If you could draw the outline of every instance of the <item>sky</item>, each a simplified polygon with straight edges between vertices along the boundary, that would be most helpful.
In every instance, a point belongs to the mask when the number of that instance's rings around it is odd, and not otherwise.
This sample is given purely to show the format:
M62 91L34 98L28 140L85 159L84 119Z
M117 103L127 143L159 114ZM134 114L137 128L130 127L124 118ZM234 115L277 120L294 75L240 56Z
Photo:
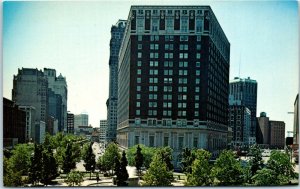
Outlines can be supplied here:
M286 130L292 131L294 116L286 112L293 112L295 99L299 89L299 26L298 5L297 1L179 1L126 1L115 1L92 1L88 2L56 1L4 2L3 7L3 96L10 99L13 82L13 75L17 74L19 68L55 68L58 76L60 72L66 78L68 87L68 111L77 114L84 112L89 113L89 123L94 127L99 127L100 121L107 118L106 101L108 97L109 77L109 54L110 28L120 19L127 19L131 5L210 5L231 45L230 50L230 79L239 76L243 78L250 77L258 82L257 117L263 110L271 120L277 120L286 122Z

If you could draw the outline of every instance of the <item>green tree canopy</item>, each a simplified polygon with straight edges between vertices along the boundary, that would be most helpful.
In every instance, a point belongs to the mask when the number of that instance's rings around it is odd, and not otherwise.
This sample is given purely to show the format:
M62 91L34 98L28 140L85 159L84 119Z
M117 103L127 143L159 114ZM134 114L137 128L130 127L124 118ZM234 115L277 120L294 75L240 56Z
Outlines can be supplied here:
M171 186L171 182L173 181L173 175L172 171L169 170L166 163L162 158L161 154L157 153L155 153L155 154L149 168L143 177L144 183L145 181L144 185L149 186Z
M137 170L139 175L140 175L140 171L142 166L143 166L144 158L142 152L141 152L142 150L139 145L138 145L136 149L135 158L135 166Z
M279 183L279 182L276 178L276 174L274 170L269 169L265 168L262 169L257 171L257 173L251 178L253 179L255 184L259 186L267 186L278 185Z
M34 150L34 146L31 144L17 144L12 151L12 155L9 159L11 167L11 168L13 171L14 172L20 172L21 175L28 175L28 169L30 166L31 159L30 161L30 159L32 155Z
M42 159L41 176L41 182L46 185L46 186L50 184L52 180L56 178L59 174L58 173L58 164L57 164L52 151L51 146L47 146L46 145L45 149L42 153ZM47 149L46 147L48 147Z
M63 163L62 168L64 172L65 173L69 173L72 169L76 168L76 161L73 155L72 150L72 143L69 143L66 148L65 152L63 156Z
M220 185L238 185L242 184L243 180L243 175L242 177L243 171L240 162L235 159L234 157L234 153L230 150L224 150L217 159L212 170L212 175L216 177L220 182Z
M152 158L154 155L157 149L152 147L148 147L142 144L139 144L140 148L141 148L141 152L143 156L143 165L148 169L152 160ZM127 151L127 156L128 164L131 166L135 166L135 158L136 150L138 145L137 145L130 147Z
M84 176L83 173L76 171L72 170L71 172L67 174L67 178L64 180L68 185L69 186L75 186L75 185L79 186L82 184L80 183L84 181L83 176Z
M85 163L84 165L86 170L90 172L90 180L91 178L91 172L94 172L95 170L96 164L95 157L95 153L94 155L92 147L93 143L90 143L89 147L86 149L85 150L83 155L83 159Z
M191 166L191 173L188 173L187 176L187 183L185 183L189 186L206 186L212 183L213 181L213 179L210 172L211 172L211 167L209 163L209 160L211 156L211 154L207 151L200 149L202 150L198 149L200 150L196 150L194 154L195 154L196 159L193 162Z
M114 158L117 156L119 160L121 156L120 153L119 149L117 145L118 144L113 143L109 143L103 155L98 162L98 167L100 163L101 168L105 170L114 170Z
M6 187L13 187L22 186L21 172L15 172L12 170L10 161L5 157L3 159L3 185Z
M34 153L32 157L31 158L31 163L29 167L29 181L34 185L40 182L42 177L42 165L43 167L42 160L42 153L43 149L42 145L36 144L35 142L34 149Z
M172 163L172 154L173 150L168 146L166 147L158 148L156 152L156 154L160 155L162 160L166 163L168 170L170 170L170 171L174 169L174 167Z
M276 152L275 150L271 152L271 154L270 158L267 163L267 168L274 171L276 178L280 184L285 184L289 182L292 178L296 178L297 176L294 171L294 166L295 164L290 162L290 158L288 154L277 151Z
M190 173L192 173L192 167L191 169L192 164L196 157L194 152L193 154L193 151L187 148L185 148L182 153L182 157L181 166L182 171L187 174Z
M256 144L250 147L250 152L249 152L251 156L249 157L251 158L249 162L249 164L251 171L252 176L256 174L257 171L263 168L263 166L262 151L259 146L259 145Z

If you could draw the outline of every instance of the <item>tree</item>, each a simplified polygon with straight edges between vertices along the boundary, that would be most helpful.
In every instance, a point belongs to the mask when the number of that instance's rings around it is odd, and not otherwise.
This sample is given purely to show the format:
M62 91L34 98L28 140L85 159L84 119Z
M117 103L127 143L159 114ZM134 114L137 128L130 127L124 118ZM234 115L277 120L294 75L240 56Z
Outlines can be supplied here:
M120 159L120 155L118 146L114 143L109 143L105 151L105 152L101 158L101 164L102 166L106 166L106 169L109 170L114 170L114 157L117 156L119 160Z
M173 175L172 171L169 170L166 163L165 162L162 158L161 154L157 153L154 156L149 168L143 177L143 179L145 182L144 184L147 186L171 186L171 182L173 181Z
M251 178L253 179L255 184L259 186L266 186L277 185L279 184L279 180L276 179L276 175L275 171L267 168L263 168L263 169L257 171L257 173Z
M143 156L143 165L148 169L152 160L153 157L157 149L153 147L148 147L144 145L140 144L139 145L141 149L141 152ZM128 164L131 166L135 166L135 158L136 150L138 145L137 145L130 147L127 151L127 156Z
M83 157L84 162L86 163L84 164L86 171L89 171L90 173L90 180L91 178L91 173L94 172L96 164L95 157L94 152L93 154L92 144L91 142L89 146L85 151Z
M260 147L256 144L254 145L250 148L250 152L251 158L249 162L249 164L251 171L252 176L256 174L257 171L262 169L263 167L262 151L261 151Z
M13 187L22 186L21 172L14 172L12 169L10 161L5 157L3 159L3 183L5 187Z
M297 178L297 176L294 171L294 168L295 164L290 162L290 158L288 154L273 150L271 153L270 159L268 161L266 167L267 168L274 171L276 180L281 184L287 184L291 179L296 178Z
M242 174L243 174L242 168L239 161L237 161L234 157L234 153L230 150L224 150L217 159L212 170L212 175L216 177L220 182L220 185L237 185L242 184L243 180Z
M58 166L52 152L51 146L48 146L48 149L44 150L42 153L42 161L41 178L41 182L47 186L48 185L52 182L50 181L54 179L59 175L58 172Z
M9 159L11 168L15 173L19 171L21 175L28 175L28 167L30 167L30 159L32 154L34 150L34 146L31 144L17 144L12 151L12 155Z
M169 171L170 169L170 171L174 169L174 167L172 163L171 164L172 158L172 151L173 151L168 145L167 147L159 148L156 153L160 155L163 162L164 161L166 164Z
M65 173L69 173L72 169L76 168L76 163L73 156L72 151L72 145L73 144L69 143L66 148L65 153L63 156L63 163L62 168L64 172Z
M29 167L29 181L34 185L40 182L42 177L41 178L42 173L42 169L41 169L43 165L42 162L42 155L43 147L40 145L35 143L34 148L34 153L32 157L31 158L31 165Z
M191 152L193 151L189 150L191 149L185 148L182 153L182 157L181 166L183 172L187 174L190 173L192 173L192 167L191 169L192 164L195 159L196 158L194 153Z
M143 164L144 159L143 156L142 152L140 151L142 150L139 145L138 145L136 149L135 158L135 166L138 172L138 175L142 174L141 173L141 168Z
M191 166L191 173L188 173L187 176L187 183L185 183L189 186L206 186L212 183L212 177L210 171L211 173L211 167L209 164L209 160L211 156L212 155L208 152L204 150L197 150L195 153L196 158L193 162Z
M127 164L128 166L128 162L127 160L125 151L123 151L121 160L120 165L120 166L119 174L117 174L117 185L120 186L127 186L126 180L127 181L129 177L129 176L128 172L126 168Z
M72 170L71 172L67 174L67 178L64 180L68 185L69 186L75 186L75 185L79 186L82 184L80 183L84 181L83 178L83 173L77 172L79 171L74 171Z

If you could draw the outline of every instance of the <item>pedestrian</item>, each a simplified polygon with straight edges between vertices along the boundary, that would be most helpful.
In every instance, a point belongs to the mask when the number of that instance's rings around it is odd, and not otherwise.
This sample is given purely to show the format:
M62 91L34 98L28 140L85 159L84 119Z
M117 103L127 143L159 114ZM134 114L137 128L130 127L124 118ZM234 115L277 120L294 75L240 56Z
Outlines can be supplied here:
M99 181L99 175L100 174L96 173L96 178L98 184Z

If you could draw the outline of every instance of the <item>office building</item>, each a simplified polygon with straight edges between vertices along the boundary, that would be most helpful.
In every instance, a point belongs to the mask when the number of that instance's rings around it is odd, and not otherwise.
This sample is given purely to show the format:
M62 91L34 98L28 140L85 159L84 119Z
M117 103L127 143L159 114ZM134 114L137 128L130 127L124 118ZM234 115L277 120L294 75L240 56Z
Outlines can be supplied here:
M89 125L88 118L88 114L86 113L82 113L80 114L74 115L74 131L76 134L79 128L79 126L87 126Z
M19 109L25 111L26 113L26 127L25 138L26 142L31 141L33 141L35 136L35 108L32 106L19 106Z
M299 94L297 94L294 104L294 120L293 137L293 144L295 145L295 149L298 149L299 147Z
M110 53L109 66L109 98L107 101L107 120L108 124L107 129L107 140L112 141L116 140L117 120L117 115L118 93L118 70L119 52L123 37L124 32L126 25L126 21L124 20L119 20L116 24L111 27Z
M174 161L175 167L180 161L180 154L183 148L201 148L209 150L215 155L219 149L224 149L227 145L228 119L229 69L230 45L210 6L131 6L122 44L120 50L118 84L118 116L117 141L122 147L127 148L137 144L143 144L147 146L170 146L174 151Z
M26 112L24 111L19 109L18 105L17 105L12 101L8 99L4 98L3 99L3 131L4 147L11 147L17 143L25 143L26 141Z
M56 69L44 68L44 74L46 77L48 82L48 86L54 93L49 96L51 103L49 108L51 113L51 116L53 116L58 119L58 130L61 132L66 132L67 130L67 98L68 90L67 85L66 78L61 75L61 73L57 78L56 73Z
M74 133L74 114L73 114L69 112L67 114L67 133L75 134Z
M107 126L107 120L100 120L100 124L99 135L99 141L103 143L107 142L106 141L107 133L106 134Z
M229 119L228 123L229 125L233 130L233 136L231 145L234 146L249 146L250 144L249 142L251 122L251 112L247 107L239 105L230 105L229 108Z
M230 87L229 92L231 100L236 101L240 101L241 105L242 105L248 108L251 112L251 120L250 137L256 137L256 127L257 119L256 121L257 101L257 82L249 77L244 79L243 78L235 77L234 80L231 80L229 85Z
M275 121L269 120L265 112L261 112L260 115L261 116L257 118L257 127L258 125L257 134L257 143L261 145L264 148L278 148L283 149L285 145L285 123L282 121Z

